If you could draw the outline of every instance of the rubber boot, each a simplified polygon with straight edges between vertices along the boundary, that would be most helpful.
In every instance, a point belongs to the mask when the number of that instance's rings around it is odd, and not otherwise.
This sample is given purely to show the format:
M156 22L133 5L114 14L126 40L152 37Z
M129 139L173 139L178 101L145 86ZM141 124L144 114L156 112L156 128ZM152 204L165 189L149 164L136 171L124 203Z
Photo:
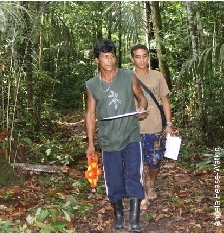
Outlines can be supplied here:
M115 203L113 203L114 210L115 222L115 229L120 229L125 227L124 216L123 207L123 203L121 199L120 201L119 201Z
M129 232L132 233L141 233L141 230L139 225L140 211L140 207L141 199L134 198L130 198L130 208L129 225Z

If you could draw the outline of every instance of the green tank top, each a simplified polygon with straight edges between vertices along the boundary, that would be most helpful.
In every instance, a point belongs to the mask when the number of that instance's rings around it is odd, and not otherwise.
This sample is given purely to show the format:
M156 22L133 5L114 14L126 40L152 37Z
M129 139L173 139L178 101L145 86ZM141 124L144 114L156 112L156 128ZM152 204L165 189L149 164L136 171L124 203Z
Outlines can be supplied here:
M86 82L86 86L96 101L96 114L98 126L98 137L100 146L103 151L119 151L126 147L129 143L133 142L140 141L140 130L139 123L138 119L133 116L126 117L110 120L102 120L103 118L122 114L131 112L136 111L133 89L133 71L121 69L118 69L116 76L111 84L106 83L97 76L91 79Z

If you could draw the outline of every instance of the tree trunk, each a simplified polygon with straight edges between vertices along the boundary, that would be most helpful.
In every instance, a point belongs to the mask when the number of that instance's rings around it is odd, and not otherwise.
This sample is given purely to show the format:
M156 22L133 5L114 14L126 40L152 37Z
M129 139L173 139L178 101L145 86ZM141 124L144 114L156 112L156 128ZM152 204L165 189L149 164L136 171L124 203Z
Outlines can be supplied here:
M200 15L200 2L195 1L194 4L195 2L196 9L196 13L197 25L197 29L199 37L199 48L201 51L205 49L206 47L205 48L205 43L203 29L202 23Z
M13 170L12 166L10 165L2 155L0 155L0 187L3 187L13 185L21 185L21 181L19 177L17 177Z
M146 45L148 48L150 52L150 46L151 36L152 28L150 22L150 16L151 14L150 5L149 1L144 1L144 19L146 27Z
M122 62L122 24L121 26L122 18L122 9L121 2L119 2L119 21L118 36L118 52L117 50L118 54L117 52L118 56L116 57L118 57L117 61L118 65L118 68L121 68Z
M43 36L41 31L40 30L39 41L39 72L42 72L43 68ZM44 25L44 14L45 13L41 12L40 21L41 27L45 26Z
M108 29L108 39L111 40L112 32L113 18L111 10L109 13L110 14L109 18Z
M198 39L196 31L196 24L194 21L192 3L193 2L186 2L188 19L190 36L191 37L192 51L194 61L196 61L198 57L198 46L197 39ZM202 130L205 134L206 132L206 119L205 112L203 106L202 87L201 79L200 78L196 72L195 73L195 82L197 90L196 89L197 94L198 110L199 108L200 117L200 121L202 124ZM197 21L200 22L200 18L199 17L200 15L198 9L198 4L194 4L195 10L197 17ZM200 29L202 32L202 25L200 25ZM196 67L194 67L194 70L196 70Z
M101 2L97 2L97 7L98 5L97 10L99 15L96 21L97 25L97 40L101 40L103 38L102 27L102 18L103 6L104 8L103 4L105 3Z
M29 7L29 2L24 2L21 2L22 5L26 10L23 11L23 18L25 23L24 28L24 38L23 45L25 60L25 64L24 64L27 89L27 111L32 118L33 116L33 82L32 63L32 53L33 51L31 37L31 32L32 28L31 21L30 17L28 13ZM30 123L29 129L32 130L31 125Z
M193 54L193 58L196 60L198 55L197 52L197 45L196 30L195 31L196 27L194 21L192 10L191 4L193 3L186 1L187 11L188 18L189 30L190 35L191 39L192 49Z
M157 54L159 62L159 69L163 74L165 78L167 83L170 90L172 89L172 83L171 81L169 69L166 63L164 58L166 54L166 50L164 46L163 46L161 42L163 38L162 33L162 26L161 17L160 13L159 2L152 1L150 4L152 20L154 28L154 33L156 41L157 49Z

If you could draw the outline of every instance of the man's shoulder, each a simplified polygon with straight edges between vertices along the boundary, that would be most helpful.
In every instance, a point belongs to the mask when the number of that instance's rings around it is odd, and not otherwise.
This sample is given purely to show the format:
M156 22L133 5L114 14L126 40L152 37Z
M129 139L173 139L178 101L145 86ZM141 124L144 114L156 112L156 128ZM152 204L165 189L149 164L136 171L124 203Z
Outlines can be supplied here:
M98 79L96 75L95 77L91 78L85 82L87 90L88 89L91 93L93 91L98 84L97 79Z
M118 68L118 73L122 74L126 76L130 76L131 74L132 78L134 73L133 70L130 70L122 68Z
M121 68L118 68L117 76L118 78L116 80L122 83L125 83L126 81L126 85L128 83L132 83L134 76L133 70L129 70Z
M154 79L152 80L156 80L160 82L166 81L165 80L164 76L160 71L156 70L149 70L149 76L151 80Z
M160 71L156 70L153 70L149 69L149 74L155 76L159 77L163 77L163 75Z
M94 83L97 79L97 76L95 76L86 81L86 84Z

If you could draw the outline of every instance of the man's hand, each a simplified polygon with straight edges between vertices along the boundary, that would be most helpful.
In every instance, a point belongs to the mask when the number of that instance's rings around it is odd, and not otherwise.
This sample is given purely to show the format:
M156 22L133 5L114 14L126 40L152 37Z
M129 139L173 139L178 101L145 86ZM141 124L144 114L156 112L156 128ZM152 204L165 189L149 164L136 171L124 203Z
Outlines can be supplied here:
M166 136L168 133L172 136L174 136L174 131L172 127L170 126L166 126Z
M146 119L148 115L148 112L145 112L144 108L139 107L141 108L138 109L136 110L140 112L143 111L142 113L139 113L135 115L136 119L137 117L139 121L140 119L140 121Z
M85 152L86 156L86 157L91 154L91 155L95 155L95 147L93 146L89 146L86 150Z

